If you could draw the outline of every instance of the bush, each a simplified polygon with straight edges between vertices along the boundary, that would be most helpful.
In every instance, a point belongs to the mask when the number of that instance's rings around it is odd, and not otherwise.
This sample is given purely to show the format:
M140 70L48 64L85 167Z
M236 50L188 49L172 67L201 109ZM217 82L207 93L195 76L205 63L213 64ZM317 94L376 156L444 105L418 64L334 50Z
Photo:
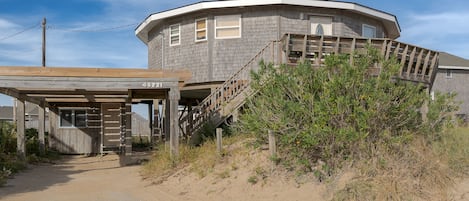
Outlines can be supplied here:
M313 70L310 63L301 63L294 67L283 65L275 67L271 64L260 63L260 71L252 73L253 82L252 88L258 91L257 95L247 101L247 107L241 117L239 128L243 133L254 133L261 141L266 141L268 130L274 131L278 138L279 151L285 163L296 162L302 171L312 171L319 160L326 163L321 167L329 173L338 167L345 161L352 159L365 158L374 155L376 144L382 144L389 148L396 148L409 142L417 134L425 132L426 136L433 138L436 134L435 129L441 127L449 121L449 115L442 119L441 107L446 108L448 112L454 111L455 107L445 107L453 101L447 97L440 97L441 101L436 104L429 102L429 95L422 85L400 80L396 78L401 68L395 59L384 60L375 49L369 48L365 55L353 55L354 62L350 65L349 55L332 55L326 58L326 66ZM429 103L428 121L423 121L421 110L424 103ZM377 76L369 69L373 66L379 66L380 72Z

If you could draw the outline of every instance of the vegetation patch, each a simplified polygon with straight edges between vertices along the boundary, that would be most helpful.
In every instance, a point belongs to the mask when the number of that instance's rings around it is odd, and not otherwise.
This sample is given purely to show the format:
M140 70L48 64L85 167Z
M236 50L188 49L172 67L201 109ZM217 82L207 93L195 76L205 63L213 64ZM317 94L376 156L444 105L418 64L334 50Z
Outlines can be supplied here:
M17 150L16 127L15 125L9 122L0 122L0 187L6 183L6 180L14 174L26 168L28 163L49 163L60 158L59 153L52 150L46 149L46 153L41 153L39 149L38 133L36 129L32 128L25 130L26 146L26 158L21 158L17 156ZM45 138L47 140L47 132ZM47 141L44 143L47 145Z
M214 173L220 178L226 178L230 177L230 171L238 169L237 164L233 162L229 163L230 168L225 169L220 172L215 172L214 168L217 164L227 162L226 157L239 152L245 148L238 146L231 146L242 141L246 141L247 136L235 135L223 138L223 143L224 149L223 153L218 153L217 150L216 143L212 140L207 140L202 145L195 147L188 144L179 144L179 156L171 159L169 147L167 144L162 144L157 147L151 160L143 166L142 174L147 178L154 178L156 183L164 182L168 177L183 169L186 169L202 178L206 176L210 173ZM235 148L229 148L231 147L237 147Z
M294 170L299 175L312 173L321 181L326 180L347 166L355 167L359 173L356 179L336 195L337 200L406 200L425 199L437 193L443 193L451 183L450 174L440 155L452 154L457 165L449 165L456 170L463 171L464 167L458 167L466 149L459 147L452 151L445 148L450 136L446 131L456 122L452 119L459 105L454 101L454 95L437 94L435 100L430 100L426 86L398 79L400 66L395 59L384 60L375 49L369 48L365 54L341 55L333 55L326 57L325 65L315 69L309 62L301 63L294 67L285 65L275 67L270 64L261 63L259 72L252 72L253 83L251 87L259 93L247 101L247 105L238 128L240 133L253 133L261 143L267 142L268 132L273 131L278 139L279 153L275 161L288 169ZM440 147L440 151L431 151Z

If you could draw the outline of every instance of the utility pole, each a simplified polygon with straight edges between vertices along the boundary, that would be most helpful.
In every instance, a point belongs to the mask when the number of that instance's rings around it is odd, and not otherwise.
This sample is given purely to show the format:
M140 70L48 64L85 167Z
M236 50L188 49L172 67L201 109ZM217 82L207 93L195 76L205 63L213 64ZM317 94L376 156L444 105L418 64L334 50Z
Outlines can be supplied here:
M46 19L44 16L42 23L42 67L45 67L46 65Z

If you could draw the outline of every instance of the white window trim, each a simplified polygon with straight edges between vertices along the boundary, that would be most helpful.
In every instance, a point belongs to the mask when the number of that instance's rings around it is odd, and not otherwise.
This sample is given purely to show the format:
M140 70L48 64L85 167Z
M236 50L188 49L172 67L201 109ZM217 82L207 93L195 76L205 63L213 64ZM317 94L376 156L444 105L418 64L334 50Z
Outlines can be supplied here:
M208 37L208 23L207 18L198 18L200 19L196 19L195 22L194 26L195 28L195 40L196 42L207 41ZM197 29L197 23L198 21L202 21L203 19L205 22L205 28L203 29ZM204 31L205 29L205 38L203 39L197 39L197 33L201 31Z
M219 16L215 16L214 25L214 31L215 39L226 39L241 38L242 36L242 20L241 15L223 15ZM229 26L217 27L217 18L227 18L230 17L238 17L239 21L239 25L237 26ZM221 37L217 37L217 30L220 29L229 29L232 28L239 28L239 35L237 36Z
M377 28L374 26L367 24L362 24L362 37L366 37L364 36L365 28L370 28L374 29L374 37L371 38L376 38L377 36Z
M59 121L57 123L59 128L87 128L88 126L88 111L86 109L82 108L60 108L59 111L59 115L58 117ZM79 127L75 126L75 111L78 111L76 110L85 111L86 123L86 125L82 127ZM62 119L62 115L61 115L64 110L72 111L72 119L71 126L62 126L61 123Z
M169 45L172 46L176 46L181 44L181 28L180 24L174 24L169 26ZM171 28L177 26L178 28L178 33L174 35L172 35L172 33ZM177 36L178 38L178 43L172 44L172 38L173 36Z
M453 77L453 74L452 69L446 69L445 74L445 78L449 79Z

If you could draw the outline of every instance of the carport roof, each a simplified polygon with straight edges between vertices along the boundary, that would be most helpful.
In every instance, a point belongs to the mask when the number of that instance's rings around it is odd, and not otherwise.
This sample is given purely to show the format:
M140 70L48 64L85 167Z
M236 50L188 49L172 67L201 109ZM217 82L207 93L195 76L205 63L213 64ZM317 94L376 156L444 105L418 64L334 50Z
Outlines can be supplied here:
M0 67L0 93L38 104L54 102L121 102L130 97L134 97L132 93L142 98L149 97L155 97L166 96L167 91L173 89L178 89L184 85L184 82L191 78L190 71L178 70L132 69L102 68L87 68L43 67L8 67Z

